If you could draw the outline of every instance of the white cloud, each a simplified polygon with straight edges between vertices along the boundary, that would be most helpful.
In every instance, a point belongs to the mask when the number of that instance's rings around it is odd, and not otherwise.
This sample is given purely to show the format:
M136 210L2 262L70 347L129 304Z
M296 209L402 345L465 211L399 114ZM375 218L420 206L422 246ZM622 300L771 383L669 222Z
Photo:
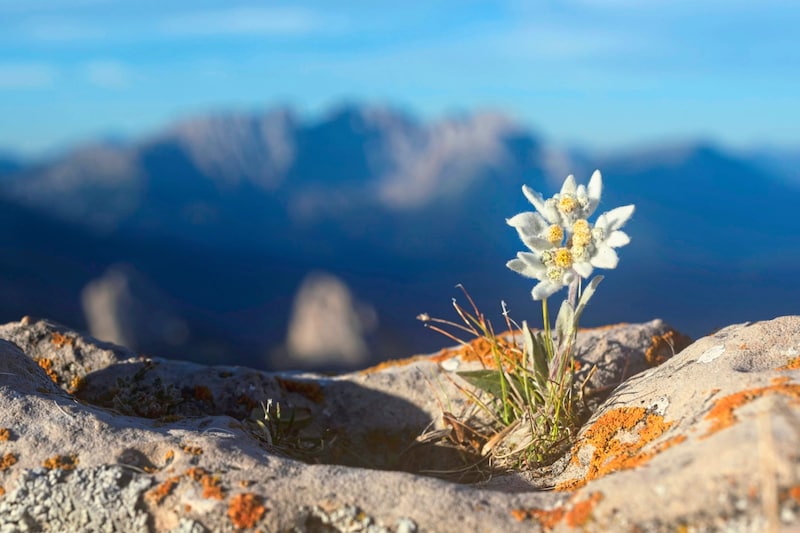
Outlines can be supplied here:
M113 89L122 89L128 87L131 83L134 77L130 68L116 61L93 61L84 65L84 73L87 80L94 85L102 88Z
M48 87L52 85L56 76L56 69L49 65L40 63L0 63L0 90L30 89Z
M173 16L162 21L161 29L165 34L176 35L304 35L322 28L325 24L322 18L316 13L307 9L291 8L239 7L220 10L199 11Z

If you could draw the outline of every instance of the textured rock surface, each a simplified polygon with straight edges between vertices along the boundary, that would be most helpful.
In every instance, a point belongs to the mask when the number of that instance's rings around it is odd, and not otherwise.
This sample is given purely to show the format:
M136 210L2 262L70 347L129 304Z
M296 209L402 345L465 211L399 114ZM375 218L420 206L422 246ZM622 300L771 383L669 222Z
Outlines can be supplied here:
M441 402L457 397L449 373L479 366L480 346L447 350L333 378L310 374L269 374L238 367L210 367L158 359L146 359L46 322L26 319L0 327L0 383L0 531L302 531L433 531L640 530L644 531L715 530L761 531L797 526L800 509L800 419L798 413L800 366L800 317L785 317L766 322L732 326L699 340L670 359L687 341L659 321L582 331L577 344L583 373L596 364L591 389L611 393L582 429L573 448L547 472L520 472L469 485L423 476L418 472L445 467L453 460L442 451L414 445L414 438L432 422L441 426ZM291 440L274 425L268 434L252 420L269 399L283 406L282 416L306 427ZM535 490L544 484L557 487L551 491ZM453 412L464 402L450 401Z

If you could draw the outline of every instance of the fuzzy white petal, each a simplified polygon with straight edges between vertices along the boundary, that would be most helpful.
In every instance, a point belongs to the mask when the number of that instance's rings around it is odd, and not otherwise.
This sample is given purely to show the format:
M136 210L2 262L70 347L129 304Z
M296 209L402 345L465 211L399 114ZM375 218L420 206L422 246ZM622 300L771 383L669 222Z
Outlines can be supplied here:
M624 246L630 243L630 239L628 235L622 231L616 230L611 233L605 240L605 244L613 248Z
M619 258L615 251L609 246L603 244L598 247L595 255L590 260L592 265L598 268L611 269L616 268Z
M532 189L526 185L522 186L523 193L530 203L541 213L545 213L545 201L542 195Z
M590 262L586 261L577 262L572 265L572 267L576 273L580 275L583 278L587 278L592 274L593 268Z
M530 250L541 253L542 252L554 248L554 245L550 242L544 239L537 237L524 234L518 230L519 236L522 241Z
M537 284L532 290L532 296L534 300L541 300L550 296L559 290L563 287L563 285L555 283L549 280L545 280Z
M622 227L629 219L633 215L635 208L633 204L625 206L619 207L602 214L598 219L597 226L600 226L600 219L603 218L606 231L613 231Z
M539 279L540 277L539 273L527 263L519 259L513 259L508 261L506 265L508 268L526 277L530 278Z
M602 192L602 177L599 170L595 170L590 179L588 186L588 190L589 206L587 210L589 216L591 215L599 204Z
M524 212L516 215L511 218L506 220L507 224L533 236L537 236L543 232L549 225L547 221L538 213L530 212Z
M565 180L562 186L560 193L562 195L566 194L570 194L574 196L576 193L576 183L574 175L570 174Z

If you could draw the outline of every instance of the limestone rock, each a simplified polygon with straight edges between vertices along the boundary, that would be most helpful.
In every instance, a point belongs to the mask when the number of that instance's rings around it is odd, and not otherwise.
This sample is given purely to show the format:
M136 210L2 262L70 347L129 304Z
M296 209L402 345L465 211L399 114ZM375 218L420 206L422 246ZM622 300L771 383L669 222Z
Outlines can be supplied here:
M454 410L464 403L453 384L453 371L480 367L480 342L340 376L266 373L239 367L211 367L136 355L45 321L25 320L0 327L0 403L0 531L393 531L546 531L550 530L639 531L762 531L800 524L800 424L797 417L800 371L800 317L783 317L771 321L731 326L681 349L689 341L659 321L582 331L576 343L582 371L597 365L589 387L606 396L567 453L549 469L504 475L478 483L460 484L420 474L456 464L446 450L422 446L414 440L430 423L439 428L445 399ZM548 484L556 490L536 490Z

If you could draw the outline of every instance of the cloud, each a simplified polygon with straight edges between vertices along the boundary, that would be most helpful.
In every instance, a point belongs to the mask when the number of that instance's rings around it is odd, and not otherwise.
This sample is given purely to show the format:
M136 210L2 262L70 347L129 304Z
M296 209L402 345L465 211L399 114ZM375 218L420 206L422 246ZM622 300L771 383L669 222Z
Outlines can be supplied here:
M199 11L173 16L162 21L161 30L166 34L177 36L188 35L208 36L213 35L304 35L323 28L326 24L321 16L310 10L298 8L239 7L220 10Z
M94 85L102 88L111 89L122 89L128 87L131 83L134 77L132 72L127 66L115 61L93 61L84 65L84 73L87 80Z
M0 90L28 89L50 87L53 83L56 76L56 69L48 64L36 63L0 63Z

